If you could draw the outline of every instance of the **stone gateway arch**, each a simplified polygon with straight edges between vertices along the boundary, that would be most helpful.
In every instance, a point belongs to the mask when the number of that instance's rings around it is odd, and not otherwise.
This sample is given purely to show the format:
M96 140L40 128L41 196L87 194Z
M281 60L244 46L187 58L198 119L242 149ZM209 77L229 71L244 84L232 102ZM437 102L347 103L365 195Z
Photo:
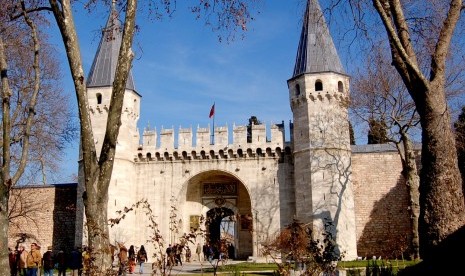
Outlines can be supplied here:
M356 258L355 227L352 187L350 178L346 177L342 189L336 171L350 172L350 147L348 140L347 105L340 104L348 99L349 78L345 75L316 0L309 0L306 9L294 73L288 82L291 108L294 114L294 122L291 126L291 142L284 141L284 123L272 125L268 132L265 125L233 126L231 142L228 127L215 127L212 134L209 127L196 129L195 138L191 128L177 130L177 140L174 129L164 129L159 133L153 129L144 129L142 140L137 127L140 111L141 96L135 89L132 76L126 88L122 119L113 172L109 190L109 216L143 198L149 201L159 221L162 235L172 244L181 233L189 231L197 216L205 216L209 221L207 236L202 243L218 241L218 226L226 224L225 218L229 218L234 227L229 234L238 257L259 256L261 243L268 240L296 218L305 223L313 223L314 233L321 233L322 216L338 223L332 231L337 235L338 248L350 259ZM88 89L89 105L92 111L92 124L96 144L103 140L108 108L111 96L112 78L115 68L111 66L117 58L120 39L104 39L107 34L119 38L119 33L112 34L116 28L110 27L119 24L114 9L108 21L108 30L104 35L94 60L88 79ZM143 224L142 212L127 216L125 225L112 228L111 242L126 240L130 243L144 244L150 234ZM328 164L316 164L332 168L317 171L315 163L319 160L328 160ZM331 156L344 156L337 165L332 164ZM213 209L224 215L215 218ZM323 137L334 137L330 142Z
M127 81L121 125L108 195L108 219L116 218L116 211L123 210L144 199L148 203L164 247L177 242L182 235L198 227L205 229L205 235L195 241L195 246L225 240L231 245L230 257L243 259L264 257L260 247L295 218L312 227L313 233L321 233L323 223L332 222L331 231L336 240L338 250L347 260L371 256L398 257L393 252L408 252L412 233L408 209L409 199L405 181L401 174L402 165L396 149L387 145L349 145L347 107L350 91L350 81L340 61L317 0L308 0L303 19L302 30L298 44L294 70L287 81L289 102L293 116L288 128L282 123L268 125L260 124L205 127L156 130L148 127L139 132L138 126L142 97L136 89L132 72ZM84 176L81 163L79 169L78 184L16 187L14 192L32 192L34 203L43 207L37 214L43 224L29 223L20 218L9 224L9 246L14 247L25 233L33 238L24 241L27 246L32 242L68 249L87 244L83 204ZM96 148L99 152L104 137L112 90L112 85L121 37L117 11L112 9L87 80L88 100ZM148 241L155 235L145 209L135 208L118 224L110 228L110 243L122 242L137 248L144 244L150 256L161 253ZM201 225L201 218L208 223ZM285 128L291 131L285 136Z
M234 249L234 257L241 258L246 258L253 255L253 245L255 236L253 232L254 227L253 222L251 197L245 184L234 175L223 171L214 170L200 173L191 178L188 183L185 195L184 211L183 212L185 219L189 219L191 230L199 221L199 217L203 216L205 218L206 242L215 246L218 246L220 239L226 240L228 244L232 245Z
M155 129L145 128L141 136L137 127L140 111L141 96L135 89L132 74L126 89L122 120L109 192L108 217L114 216L115 212L142 199L146 199L152 207L165 243L176 243L179 237L197 225L201 217L207 218L206 237L198 243L215 243L221 238L227 238L234 247L234 254L237 258L260 257L260 244L269 240L295 218L311 226L316 238L322 238L324 221L330 221L334 224L330 231L336 239L337 247L346 259L353 259L357 257L355 208L352 181L352 151L349 142L348 106L350 86L349 79L342 66L317 0L308 0L305 12L294 71L288 82L289 103L293 113L293 121L290 125L290 141L285 140L284 123L269 126L252 124L248 126L215 126L212 134L209 127L169 129L162 129L159 133ZM103 139L111 96L112 82L120 39L105 39L106 34L118 38L121 34L112 32L119 23L114 10L108 21L108 29L101 41L88 78L88 98L96 146ZM150 234L143 212L137 211L126 217L123 223L111 229L111 242L124 242L128 244L146 244ZM76 243L82 244L83 214L77 216L78 223ZM80 182L78 190L78 208L82 208L82 171L80 169ZM228 230L222 230L228 224Z

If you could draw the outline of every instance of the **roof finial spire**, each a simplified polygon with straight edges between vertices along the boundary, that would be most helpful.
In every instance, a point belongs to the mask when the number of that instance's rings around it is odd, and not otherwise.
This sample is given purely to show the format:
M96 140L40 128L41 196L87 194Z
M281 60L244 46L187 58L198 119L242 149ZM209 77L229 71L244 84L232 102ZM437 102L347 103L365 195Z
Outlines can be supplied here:
M102 37L96 54L88 77L87 87L112 87L113 85L114 77L122 39L121 24L119 20L115 5L116 5L117 0L112 0L112 7L105 27L102 33ZM131 71L129 74L126 84L127 89L135 90L135 87Z
M344 70L341 63L320 7L318 0L308 0L307 2L305 14L303 20L303 24L297 54L293 77L306 73L333 72L345 74Z

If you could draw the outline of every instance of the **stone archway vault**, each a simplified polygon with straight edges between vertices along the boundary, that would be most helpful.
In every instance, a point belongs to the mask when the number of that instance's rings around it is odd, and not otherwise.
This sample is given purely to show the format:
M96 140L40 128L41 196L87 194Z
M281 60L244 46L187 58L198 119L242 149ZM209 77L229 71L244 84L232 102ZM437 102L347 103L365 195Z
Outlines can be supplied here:
M229 173L221 171L208 171L196 175L189 180L187 184L185 202L183 217L190 222L185 227L188 232L192 228L198 227L199 217L207 217L209 211L217 209L230 210L229 216L235 219L233 237L229 237L234 240L235 254L237 258L245 259L253 255L253 247L251 198L245 185L236 177ZM208 242L205 239L203 243Z

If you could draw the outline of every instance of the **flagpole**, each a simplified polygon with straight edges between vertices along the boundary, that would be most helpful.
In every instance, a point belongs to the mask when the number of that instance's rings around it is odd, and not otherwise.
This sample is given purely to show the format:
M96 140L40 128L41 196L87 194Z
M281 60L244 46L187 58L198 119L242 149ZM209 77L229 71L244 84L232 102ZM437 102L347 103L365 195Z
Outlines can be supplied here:
M211 108L209 116L212 117L213 122L212 126L211 143L212 146L214 144L215 128L215 101Z
M213 119L212 134L213 132L212 137L212 143L210 144L214 145L215 137L215 114L213 115Z

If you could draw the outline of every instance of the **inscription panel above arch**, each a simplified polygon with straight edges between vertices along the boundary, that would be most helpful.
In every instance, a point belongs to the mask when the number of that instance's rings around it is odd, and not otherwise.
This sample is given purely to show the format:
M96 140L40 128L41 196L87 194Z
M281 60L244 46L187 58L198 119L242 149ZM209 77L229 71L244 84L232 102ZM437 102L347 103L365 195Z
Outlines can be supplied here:
M204 182L202 188L202 192L204 197L225 196L237 196L237 183L233 182L221 183L223 182Z

